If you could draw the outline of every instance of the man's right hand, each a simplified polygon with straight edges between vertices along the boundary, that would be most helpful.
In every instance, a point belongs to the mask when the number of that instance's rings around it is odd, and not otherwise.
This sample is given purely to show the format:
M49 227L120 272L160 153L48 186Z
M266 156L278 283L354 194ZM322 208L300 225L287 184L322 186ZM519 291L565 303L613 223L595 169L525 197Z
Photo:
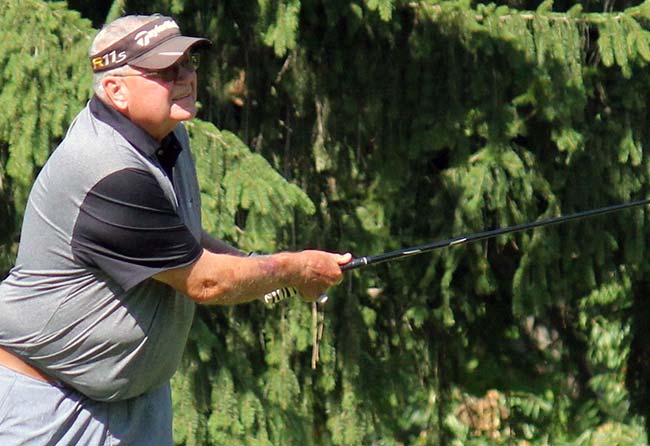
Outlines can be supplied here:
M297 289L304 300L308 302L312 302L316 300L325 293L327 289L340 283L343 279L343 275L340 266L349 262L352 258L351 254L338 254L315 250L308 250L289 254L294 257L291 262L292 264L292 270L290 280L293 284L292 286Z

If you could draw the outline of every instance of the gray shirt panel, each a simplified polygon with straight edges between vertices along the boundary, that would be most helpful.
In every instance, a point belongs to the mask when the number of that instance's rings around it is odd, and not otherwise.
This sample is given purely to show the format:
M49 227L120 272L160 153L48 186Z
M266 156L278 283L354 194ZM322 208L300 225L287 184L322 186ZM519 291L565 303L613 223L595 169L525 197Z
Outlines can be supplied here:
M110 401L131 398L164 384L172 375L179 364L193 317L194 303L168 286L148 278L126 292L102 270L87 267L76 262L71 249L72 232L84 197L98 181L119 169L132 168L148 170L158 181L163 191L197 240L201 237L200 198L186 131L179 124L175 133L183 148L174 168L174 185L156 162L139 151L109 125L94 118L87 107L76 118L63 142L53 153L36 180L27 206L16 265L0 287L0 344L12 350L47 373L94 399Z

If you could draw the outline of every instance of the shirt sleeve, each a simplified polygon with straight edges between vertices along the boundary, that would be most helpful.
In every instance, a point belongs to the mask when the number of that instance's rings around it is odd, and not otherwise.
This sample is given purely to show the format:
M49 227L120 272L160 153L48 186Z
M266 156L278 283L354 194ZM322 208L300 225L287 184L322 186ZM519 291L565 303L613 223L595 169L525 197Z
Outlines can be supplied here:
M158 183L151 173L140 169L128 168L113 173L99 181L88 193L83 202L73 231L72 250L75 259L85 266L100 269L119 284L124 290L128 290L143 281L164 270L185 266L195 261L202 252L201 245L174 209Z

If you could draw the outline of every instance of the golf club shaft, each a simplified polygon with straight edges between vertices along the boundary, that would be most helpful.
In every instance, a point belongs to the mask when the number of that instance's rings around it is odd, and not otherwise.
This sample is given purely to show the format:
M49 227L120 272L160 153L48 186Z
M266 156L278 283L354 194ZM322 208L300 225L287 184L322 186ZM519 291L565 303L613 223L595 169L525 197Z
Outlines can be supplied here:
M539 227L549 226L567 222L611 213L634 207L650 204L650 199L646 199L576 213L497 229L452 238L421 245L380 254L355 258L350 262L341 267L342 271L347 271L373 264L376 264L420 254L442 248L460 245L468 243L492 238L506 234L519 232Z

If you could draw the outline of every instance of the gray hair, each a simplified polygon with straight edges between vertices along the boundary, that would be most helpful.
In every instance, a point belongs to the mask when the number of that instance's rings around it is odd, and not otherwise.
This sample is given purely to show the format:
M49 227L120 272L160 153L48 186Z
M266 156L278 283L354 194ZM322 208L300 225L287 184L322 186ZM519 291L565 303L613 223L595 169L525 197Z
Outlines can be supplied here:
M119 18L103 27L96 36L92 43L89 52L91 56L107 48L111 45L138 28L158 18L158 16L131 15ZM127 74L131 73L131 69L126 65L109 70L93 73L93 90L96 95L103 99L107 98L102 85L102 80L109 75Z

